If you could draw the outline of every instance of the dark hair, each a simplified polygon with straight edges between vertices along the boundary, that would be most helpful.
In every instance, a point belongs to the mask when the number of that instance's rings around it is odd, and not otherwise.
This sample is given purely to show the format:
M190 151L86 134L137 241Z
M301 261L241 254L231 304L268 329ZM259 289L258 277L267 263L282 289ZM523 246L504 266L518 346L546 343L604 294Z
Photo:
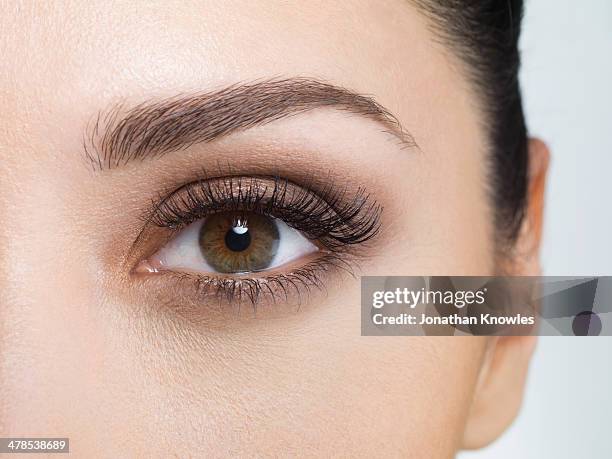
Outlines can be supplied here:
M523 10L523 0L412 0L429 18L436 36L463 61L470 82L478 95L486 117L485 126L488 131L491 151L491 184L494 200L496 226L506 242L513 242L518 234L523 218L526 203L527 181L527 135L522 105L518 75L520 60L518 46Z

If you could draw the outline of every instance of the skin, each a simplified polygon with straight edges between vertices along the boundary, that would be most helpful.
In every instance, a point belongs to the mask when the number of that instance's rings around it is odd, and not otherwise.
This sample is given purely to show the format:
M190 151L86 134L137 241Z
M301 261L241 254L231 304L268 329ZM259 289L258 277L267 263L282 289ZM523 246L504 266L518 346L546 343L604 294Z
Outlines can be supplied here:
M498 267L490 199L487 192L486 143L478 101L456 57L435 40L423 15L404 1L260 2L96 3L2 3L0 50L3 60L0 75L0 312L0 436L71 437L71 451L79 457L144 457L303 456L452 457L460 447L477 448L494 440L515 417L533 344L532 338L360 337L359 275L489 275ZM263 304L259 315L214 313L169 278L145 279L131 271L161 239L131 250L143 225L142 214L160 194L197 178L200 171L222 163L241 173L302 173L331 179L350 189L362 186L384 207L380 234L365 248L354 278L336 272L322 277L326 290L308 293L299 311ZM83 133L93 116L122 100L129 106L139 102L279 76L314 78L372 96L398 118L419 148L403 148L376 121L334 109L316 109L147 161L108 171L93 171L83 153ZM531 143L530 200L526 228L518 242L521 258L504 257L515 274L536 274L544 180L548 155L542 143Z

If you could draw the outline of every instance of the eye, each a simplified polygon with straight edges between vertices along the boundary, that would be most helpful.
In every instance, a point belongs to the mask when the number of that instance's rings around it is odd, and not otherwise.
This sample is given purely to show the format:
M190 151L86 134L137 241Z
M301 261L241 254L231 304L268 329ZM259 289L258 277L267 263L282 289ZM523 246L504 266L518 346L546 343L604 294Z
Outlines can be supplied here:
M291 227L280 219L252 212L219 212L190 224L177 235L147 261L154 270L187 270L197 272L231 274L244 274L272 270L317 252L319 248L305 237L301 232Z
M206 178L185 184L156 201L145 219L145 224L134 245L137 252L153 254L140 259L133 269L135 283L145 282L154 288L160 288L159 295L171 295L172 303L203 304L215 299L222 305L240 305L243 300L253 303L279 304L277 300L301 302L302 294L315 289L325 289L327 278L337 273L353 274L353 268L367 253L366 243L379 232L381 207L361 187L352 193L331 183L315 186L295 183L278 176L226 176Z

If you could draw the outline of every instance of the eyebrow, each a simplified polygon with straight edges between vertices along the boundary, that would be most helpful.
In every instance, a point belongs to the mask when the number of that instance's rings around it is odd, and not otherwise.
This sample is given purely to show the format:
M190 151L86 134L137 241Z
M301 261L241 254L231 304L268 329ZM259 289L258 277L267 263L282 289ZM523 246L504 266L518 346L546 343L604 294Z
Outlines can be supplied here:
M403 146L416 146L415 138L403 129L398 119L370 96L359 94L348 89L310 78L289 78L285 79L273 79L237 84L214 91L191 94L184 94L165 99L148 101L127 109L121 103L99 113L88 126L84 134L83 143L86 157L95 170L113 169L135 161L158 157L171 152L183 150L200 143L207 143L239 131L319 108L331 108L364 116L382 125L385 131L397 138Z

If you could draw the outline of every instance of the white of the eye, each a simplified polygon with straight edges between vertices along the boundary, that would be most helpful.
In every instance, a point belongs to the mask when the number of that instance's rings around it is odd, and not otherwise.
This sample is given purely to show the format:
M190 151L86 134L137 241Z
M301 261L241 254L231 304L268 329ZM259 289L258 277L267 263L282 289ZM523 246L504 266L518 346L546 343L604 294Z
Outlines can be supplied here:
M205 220L200 220L188 226L154 255L149 261L152 266L162 269L181 269L202 272L217 272L206 261L201 252L199 244L199 232ZM276 254L264 271L278 267L317 251L318 247L310 241L297 230L290 227L282 220L274 219L279 233L279 242ZM237 226L232 229L238 234L242 234L248 230L248 226Z
M310 241L297 230L288 226L286 223L278 219L273 219L279 232L279 245L276 254L270 263L270 265L267 269L278 267L297 259L317 251L319 248Z

